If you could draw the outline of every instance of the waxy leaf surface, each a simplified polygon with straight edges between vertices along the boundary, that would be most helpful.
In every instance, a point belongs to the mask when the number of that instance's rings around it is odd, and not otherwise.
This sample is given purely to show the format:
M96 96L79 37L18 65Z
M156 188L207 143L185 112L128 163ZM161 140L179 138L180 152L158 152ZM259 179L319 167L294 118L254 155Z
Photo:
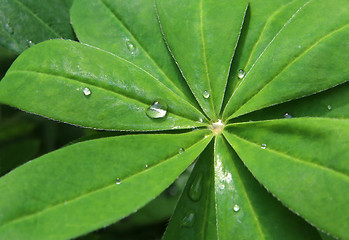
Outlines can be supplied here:
M344 239L349 236L348 225L349 221L348 214L342 214L349 211L347 201L349 197L348 191L349 187L348 149L349 143L349 124L347 120L343 120L320 118L299 118L297 119L287 119L235 124L227 126L224 135L248 168L259 181L288 207L319 228L336 236Z
M202 151L211 139L207 130L174 135L135 135L105 138L83 142L64 148L43 156L20 167L3 177L0 181L1 196L0 201L0 239L69 239L110 224L128 215L141 207L158 195L176 179ZM182 147L184 151L180 151Z

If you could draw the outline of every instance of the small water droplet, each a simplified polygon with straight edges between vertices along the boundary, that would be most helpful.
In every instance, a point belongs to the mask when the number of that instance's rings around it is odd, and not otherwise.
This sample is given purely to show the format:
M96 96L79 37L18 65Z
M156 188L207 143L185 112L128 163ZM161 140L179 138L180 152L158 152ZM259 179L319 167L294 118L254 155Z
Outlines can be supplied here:
M28 47L31 47L35 45L36 44L32 41L30 40L29 39L27 43Z
M128 49L131 53L132 54L134 54L136 52L136 48L134 43L128 39L126 39L126 45Z
M328 110L332 110L332 106L330 105L327 106Z
M184 217L181 222L180 226L182 227L186 227L188 228L193 226L194 224L195 217L195 213L193 211L189 211Z
M67 203L67 201L64 201L64 205L68 204Z
M11 27L10 23L6 23L5 26L6 31L10 34L12 35L14 32L13 28Z
M148 168L149 167L147 163L145 166L145 168Z
M119 178L117 178L115 183L117 184L115 185L120 185L121 183L121 179Z
M194 179L193 183L192 184L189 189L188 194L189 198L194 201L196 202L200 200L202 191L202 182L203 174L200 172L199 172Z
M303 46L299 45L298 48L301 48Z
M236 203L233 208L234 211L237 212L241 209L240 208Z
M267 147L267 145L266 144L262 144L261 147L262 149L266 149Z
M245 71L241 69L240 69L238 73L238 78L241 79L245 77Z
M149 117L154 119L161 118L165 117L167 113L167 107L166 103L165 103L161 101L155 101L146 111L146 115Z
M206 99L207 99L211 96L210 95L208 91L204 91L203 93L203 97Z
M185 153L183 152L185 151L184 148L180 148L179 150L179 154Z
M293 115L288 114L290 113L285 113L284 116L284 118L288 119L293 117L291 116Z
M90 96L92 93L90 89L86 87L83 89L84 96L85 95L86 96Z
M204 118L199 118L199 122L202 123L203 123Z

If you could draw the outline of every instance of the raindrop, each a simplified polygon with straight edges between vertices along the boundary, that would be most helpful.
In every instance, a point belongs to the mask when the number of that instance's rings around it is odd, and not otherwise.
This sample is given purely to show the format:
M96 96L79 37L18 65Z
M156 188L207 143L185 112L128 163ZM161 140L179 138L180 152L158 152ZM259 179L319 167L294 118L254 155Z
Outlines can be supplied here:
M207 99L211 96L210 95L208 91L204 91L203 93L203 97L206 99Z
M162 118L166 116L167 112L167 107L166 103L159 101L155 101L146 111L146 115L150 118L156 119L158 118Z
M28 47L31 47L35 45L35 43L30 40L29 39L27 43Z
M202 191L202 181L203 175L200 171L200 173L198 173L194 179L194 180L191 186L190 186L188 194L190 199L196 202L200 200Z
M90 96L92 93L90 89L86 87L83 89L84 96L85 95L86 96Z
M6 31L10 34L13 34L14 32L13 28L11 27L10 23L6 23L5 26Z
M199 117L199 122L202 123L203 123L204 118L203 120L202 116L200 119Z
M194 224L195 217L195 213L193 211L189 211L184 217L181 222L180 226L183 227L188 227L188 228L193 226Z
M120 185L121 184L121 180L122 179L118 178L116 180L116 185Z
M179 154L185 153L183 152L185 151L184 148L180 148L179 150Z
M330 105L327 106L328 110L332 110L332 106Z
M245 71L241 69L240 69L238 73L238 78L241 79L245 77Z
M233 208L234 211L237 212L241 209L240 208L236 203Z
M133 42L128 39L126 39L126 45L128 49L131 53L132 54L134 54L136 52L136 48Z
M261 147L262 149L266 149L267 147L267 145L266 144L262 144Z
M288 114L290 113L285 113L284 116L284 118L288 119L293 117L291 116L293 115Z
M145 166L145 168L148 168L149 167L147 163Z

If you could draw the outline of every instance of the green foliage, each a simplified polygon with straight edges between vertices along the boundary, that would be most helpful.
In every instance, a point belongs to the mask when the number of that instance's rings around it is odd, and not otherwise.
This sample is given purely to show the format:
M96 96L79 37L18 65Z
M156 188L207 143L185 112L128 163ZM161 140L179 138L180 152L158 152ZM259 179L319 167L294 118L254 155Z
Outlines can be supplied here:
M342 239L349 239L349 172L348 165L349 127L348 70L349 5L346 0L333 2L325 0L240 1L178 0L148 0L74 0L70 12L72 25L79 42L74 41L67 15L69 1L57 1L40 4L36 1L7 0L1 5L10 9L0 21L0 44L10 50L19 53L25 49L28 38L38 42L62 36L73 40L55 39L31 46L16 59L0 83L0 102L45 117L83 127L116 131L83 138L58 150L26 163L0 178L0 239L70 239L104 227L124 218L140 209L166 189L195 160L195 166L181 194L163 239L331 239L321 231ZM9 159L0 158L0 173L5 173L27 160L21 155L36 156L35 152L26 151L16 155L13 149L35 149L38 143L24 141L5 150L0 148L0 153ZM23 131L30 131L33 127L24 121L6 127L0 126L0 137L3 142ZM139 213L162 206L163 194ZM14 12L23 13L10 33L3 30L13 22ZM144 215L133 216L133 226L150 222ZM156 214L148 212L159 220L167 216L168 208ZM22 22L31 19L31 27L25 28ZM54 8L55 18L46 10Z

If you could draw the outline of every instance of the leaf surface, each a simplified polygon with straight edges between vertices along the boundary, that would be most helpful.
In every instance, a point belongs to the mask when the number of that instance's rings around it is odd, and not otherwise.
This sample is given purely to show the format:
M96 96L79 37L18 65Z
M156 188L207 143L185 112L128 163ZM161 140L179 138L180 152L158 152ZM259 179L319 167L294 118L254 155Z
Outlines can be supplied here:
M198 0L193 1L178 0L174 1L157 1L157 9L162 29L170 50L177 62L194 95L204 111L212 120L217 120L222 103L229 72L230 66L235 50L244 18L247 6L247 1L226 1Z
M58 38L64 38L75 39L70 23L69 12L69 1L55 0L46 1L26 0L0 0L0 45L16 53L20 53L32 45L49 39Z
M118 56L90 46L66 40L51 40L35 46L24 53L13 64L0 84L0 101L27 111L65 122L81 126L101 129L116 130L158 130L180 128L190 128L204 125L204 116L197 109L174 93L149 73L137 66ZM156 102L160 102L167 106L166 117L155 119L147 116L147 110Z
M256 49L260 48L258 44L263 45L263 50L260 54L257 49L258 56L251 66L246 69L246 75L236 87L229 101L223 114L224 118L231 118L269 106L322 91L347 81L349 76L349 71L345 64L348 60L348 49L345 41L349 36L349 6L347 1L339 1L334 4L325 0L311 1L297 1L293 2L272 17L258 43Z
M248 168L259 181L288 207L319 228L341 238L348 238L348 215L343 213L349 211L347 203L348 198L349 180L348 174L349 170L347 162L348 156L348 134L349 124L347 120L343 120L319 118L299 118L295 119L274 120L249 123L232 124L226 127L224 135Z
M1 178L0 183L1 196L0 201L0 239L63 239L72 238L112 223L128 215L141 207L163 191L194 160L210 141L212 137L207 135L210 131L196 131L185 134L169 135L135 135L105 138L83 142L69 146L43 156L20 167ZM180 151L182 147L184 151Z
M154 1L150 0L139 1L135 0L128 1L116 0L118 1L104 0L91 1L85 0L79 0L74 2L71 12L74 29L80 41L87 44L98 47L115 54L127 60L144 69L150 73L174 92L197 106L196 101L182 76L181 75L165 44L155 12Z

